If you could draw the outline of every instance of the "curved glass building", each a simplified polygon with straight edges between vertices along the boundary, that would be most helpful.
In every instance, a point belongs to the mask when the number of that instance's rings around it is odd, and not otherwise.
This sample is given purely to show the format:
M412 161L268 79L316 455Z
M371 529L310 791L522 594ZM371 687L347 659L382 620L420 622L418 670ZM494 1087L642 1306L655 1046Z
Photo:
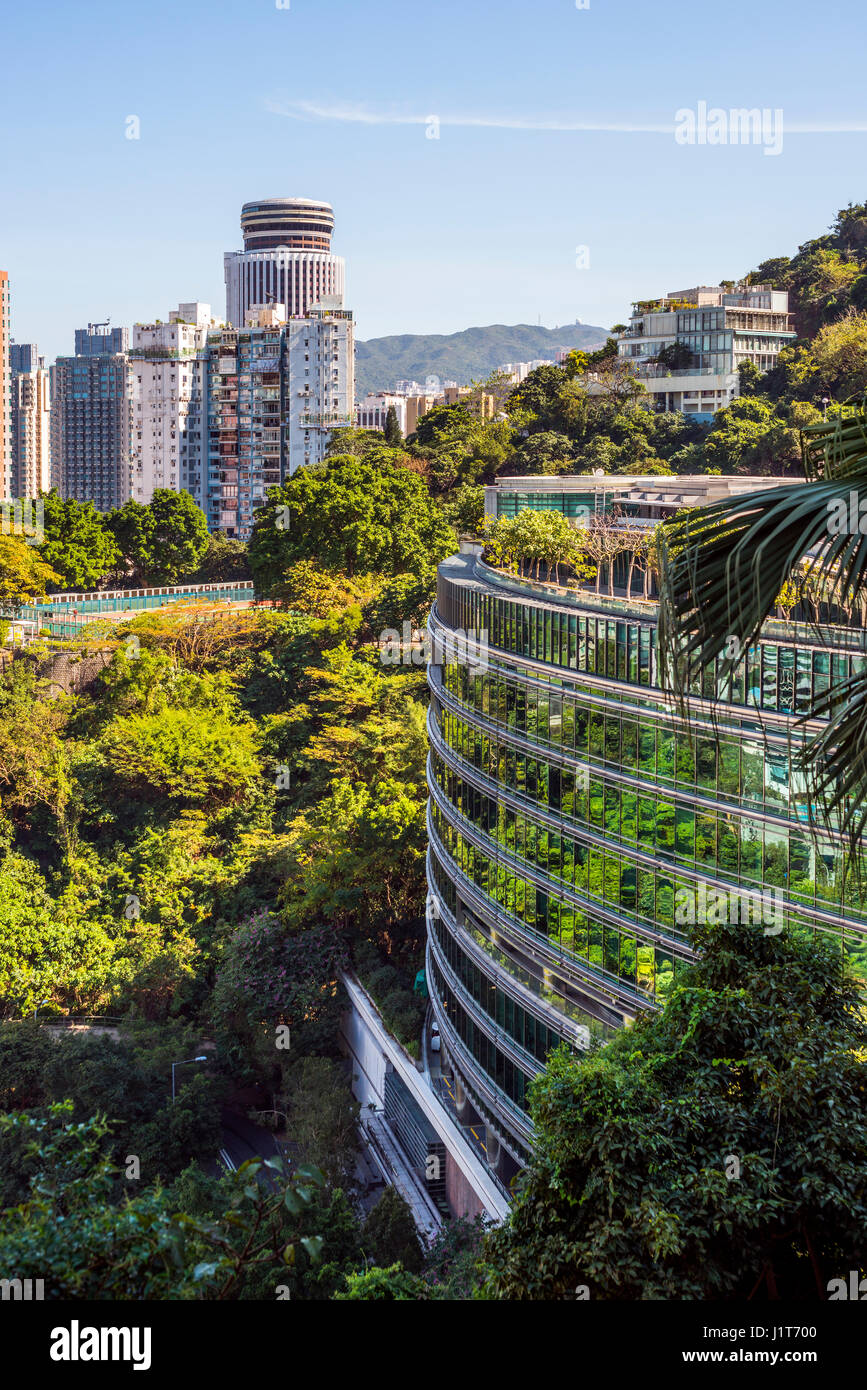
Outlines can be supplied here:
M825 628L821 641L810 627L770 621L725 688L712 667L690 697L690 733L657 683L655 603L613 598L512 578L488 567L477 553L461 554L442 563L431 621L427 971L433 1008L463 1122L487 1126L489 1160L505 1180L525 1160L533 1139L527 1101L528 1083L562 1039L578 1049L630 1023L639 1010L657 1007L692 956L686 935L691 920L748 920L767 933L790 930L831 933L843 952L867 961L867 914L850 875L844 886L841 845L834 837L809 830L805 789L791 769L789 732L814 695L843 680L865 658L861 632Z

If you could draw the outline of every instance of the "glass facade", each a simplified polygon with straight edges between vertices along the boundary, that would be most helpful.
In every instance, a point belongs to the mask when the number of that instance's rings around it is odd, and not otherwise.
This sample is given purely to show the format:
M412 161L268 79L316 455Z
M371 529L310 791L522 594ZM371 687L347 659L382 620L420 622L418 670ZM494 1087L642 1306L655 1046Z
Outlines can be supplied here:
M470 555L443 564L430 625L436 654L430 668L429 877L434 912L429 933L434 998L446 1047L453 1030L476 1077L501 1102L504 1126L515 1106L526 1110L526 1075L562 1040L577 1046L631 1020L639 1009L657 1007L691 958L685 904L702 904L705 912L804 933L826 932L861 973L867 974L867 912L836 835L812 827L806 788L793 763L794 718L864 663L855 632L835 631L830 649L808 630L774 622L729 677L710 666L692 691L689 729L658 686L654 620L623 602L588 595L550 603L543 585L518 590Z

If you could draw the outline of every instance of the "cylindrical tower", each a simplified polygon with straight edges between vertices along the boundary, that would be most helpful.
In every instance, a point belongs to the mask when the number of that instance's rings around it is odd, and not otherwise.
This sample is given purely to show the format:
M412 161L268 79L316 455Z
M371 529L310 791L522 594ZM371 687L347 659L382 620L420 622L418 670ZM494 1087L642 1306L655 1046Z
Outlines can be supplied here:
M248 312L257 306L282 305L288 318L305 316L309 309L325 298L343 300L345 292L345 262L330 251L334 220L333 210L328 203L300 198L255 200L244 205L240 217L245 250L225 253L226 319L233 327L244 328Z
M293 198L289 199L271 199L243 204L241 215L241 228L244 239L244 250L248 252L269 250L281 247L298 250L309 250L329 252L334 225L332 205L307 199Z

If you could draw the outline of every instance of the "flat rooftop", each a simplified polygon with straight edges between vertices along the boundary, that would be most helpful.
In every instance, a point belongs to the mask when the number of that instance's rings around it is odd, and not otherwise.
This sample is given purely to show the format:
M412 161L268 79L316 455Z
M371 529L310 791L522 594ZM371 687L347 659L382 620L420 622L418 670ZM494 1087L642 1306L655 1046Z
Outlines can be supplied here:
M492 495L507 493L538 494L615 494L619 497L685 506L695 506L781 487L803 485L802 477L775 477L744 475L588 475L536 476L502 478L485 490Z

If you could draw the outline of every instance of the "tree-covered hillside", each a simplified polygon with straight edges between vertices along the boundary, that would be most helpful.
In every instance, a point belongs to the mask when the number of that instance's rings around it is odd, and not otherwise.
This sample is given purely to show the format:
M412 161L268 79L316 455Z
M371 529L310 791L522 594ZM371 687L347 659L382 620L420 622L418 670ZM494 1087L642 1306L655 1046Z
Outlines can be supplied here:
M606 329L576 322L551 329L528 324L473 327L449 335L417 334L393 335L358 343L356 370L356 393L359 398L372 391L393 389L397 379L412 379L424 385L426 375L431 374L463 384L486 378L504 362L554 358L558 347L574 347L592 350L605 342Z

